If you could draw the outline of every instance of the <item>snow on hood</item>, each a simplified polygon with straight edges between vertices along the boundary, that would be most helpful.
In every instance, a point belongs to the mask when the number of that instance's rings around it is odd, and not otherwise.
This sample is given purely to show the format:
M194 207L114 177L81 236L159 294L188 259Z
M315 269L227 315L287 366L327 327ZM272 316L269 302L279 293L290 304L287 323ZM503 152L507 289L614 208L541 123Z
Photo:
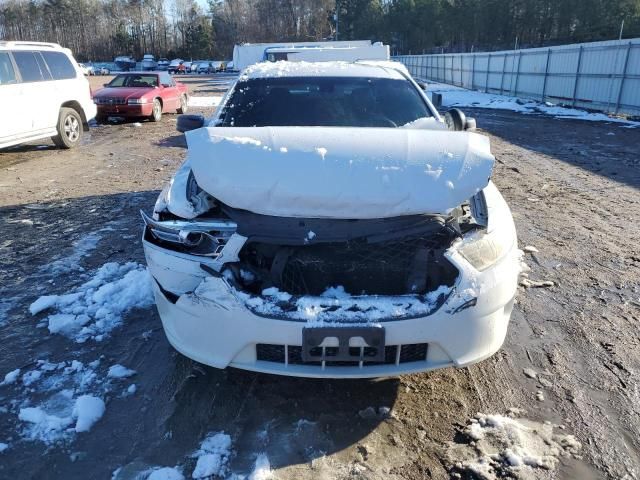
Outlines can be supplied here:
M487 186L494 162L488 138L477 133L407 129L378 128L304 127L209 127L188 132L187 137L189 148L188 159L197 182L203 190L227 205L265 215L292 217L350 219L382 218L416 214L438 214L448 212Z

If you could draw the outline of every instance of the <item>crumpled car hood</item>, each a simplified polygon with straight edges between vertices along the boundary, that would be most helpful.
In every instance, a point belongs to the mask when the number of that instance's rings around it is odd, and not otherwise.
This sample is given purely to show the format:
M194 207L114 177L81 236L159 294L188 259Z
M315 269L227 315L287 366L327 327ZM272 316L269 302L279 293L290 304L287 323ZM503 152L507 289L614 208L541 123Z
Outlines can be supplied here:
M416 214L438 214L447 213L487 186L494 162L487 137L475 133L413 129L321 127L207 127L186 133L189 149L187 158L199 187L226 205L266 215L289 217L352 219L383 218Z

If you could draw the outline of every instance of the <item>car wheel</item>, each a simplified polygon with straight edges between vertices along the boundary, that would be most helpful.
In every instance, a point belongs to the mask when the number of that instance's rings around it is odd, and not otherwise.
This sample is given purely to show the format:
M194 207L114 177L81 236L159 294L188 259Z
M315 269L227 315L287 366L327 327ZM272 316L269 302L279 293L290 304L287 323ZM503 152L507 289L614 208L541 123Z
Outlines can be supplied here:
M155 100L154 98L153 105L152 114L150 118L152 122L158 122L161 120L162 116L162 106L160 100L156 98Z
M179 114L186 114L188 110L188 99L186 95L182 95L180 99L180 105L176 112Z
M55 145L61 148L68 149L75 147L80 143L83 135L83 127L81 115L75 110L70 108L61 108L58 121L57 128L58 135L51 137Z

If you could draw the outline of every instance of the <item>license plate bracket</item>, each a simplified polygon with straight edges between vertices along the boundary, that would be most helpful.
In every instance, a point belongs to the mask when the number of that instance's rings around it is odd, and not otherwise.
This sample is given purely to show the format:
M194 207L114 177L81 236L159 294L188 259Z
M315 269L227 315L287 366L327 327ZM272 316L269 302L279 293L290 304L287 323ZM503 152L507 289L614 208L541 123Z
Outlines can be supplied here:
M302 329L302 362L320 362L324 361L337 362L383 362L385 358L385 329L381 326L356 326L352 327L310 327ZM321 347L324 340L333 338L337 339L338 345ZM363 340L365 346L350 346L351 338L359 338Z

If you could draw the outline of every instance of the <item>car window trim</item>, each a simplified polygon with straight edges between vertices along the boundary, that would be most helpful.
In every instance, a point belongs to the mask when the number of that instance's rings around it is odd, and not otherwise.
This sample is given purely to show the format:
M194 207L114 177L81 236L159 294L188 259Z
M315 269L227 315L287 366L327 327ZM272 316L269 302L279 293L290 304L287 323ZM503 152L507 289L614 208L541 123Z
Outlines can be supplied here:
M0 50L0 53L4 53L8 54L9 62L11 63L14 73L15 78L15 82L13 83L4 84L0 84L0 87L11 85L18 85L23 83L22 81L21 74L13 57L12 52L11 50Z

